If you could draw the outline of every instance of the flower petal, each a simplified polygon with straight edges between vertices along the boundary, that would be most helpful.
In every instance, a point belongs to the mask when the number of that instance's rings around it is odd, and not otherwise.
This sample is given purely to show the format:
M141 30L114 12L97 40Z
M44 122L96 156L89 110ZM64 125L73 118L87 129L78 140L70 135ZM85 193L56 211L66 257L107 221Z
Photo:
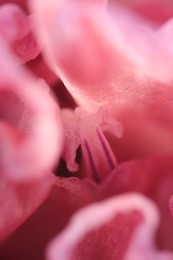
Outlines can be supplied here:
M27 11L27 1L25 0L11 0L10 3L12 3L16 4L21 7L26 11ZM7 0L0 0L0 5L8 3L7 2Z
M1 177L0 180L0 213L1 211L0 218L0 242L1 242L14 232L38 207L46 198L48 195L53 183L53 179L51 174L40 179L39 180L28 183L17 184L13 182L8 181Z
M173 255L170 253L164 253L157 251L153 239L158 223L159 222L157 209L155 205L140 195L134 194L127 194L103 202L98 204L94 204L76 213L67 227L61 234L50 243L47 252L47 259L51 260L58 259L62 259L66 260L73 259L96 259L134 259L165 259L172 259Z
M119 0L115 2L119 2L129 8L133 9L134 11L148 19L152 20L151 21L159 24L164 22L173 16L173 5L172 1L166 0L139 0L141 1L133 0ZM110 3L114 4L115 0L110 0Z
M0 259L16 260L20 259L33 260L44 259L44 254L45 248L49 241L63 229L74 212L78 209L88 204L97 199L97 193L93 187L86 181L81 181L76 178L56 178L56 182L51 191L50 194L46 200L38 209L23 225L19 227L13 235L0 246Z
M24 63L37 57L40 52L41 48L38 44L35 38L34 32L35 30L33 22L33 17L31 16L27 16L19 6L15 4L9 3L1 6L0 7L0 33L10 47L20 60L20 62Z
M158 39L155 35L155 30L135 16L128 12L116 6L113 13L114 19L102 8L97 8L96 6L92 9L77 5L79 1L73 1L73 5L66 1L47 1L47 5L43 6L41 1L32 1L32 7L36 14L39 30L40 43L44 43L44 52L46 61L54 71L63 81L70 92L80 104L90 110L96 106L118 102L122 102L122 100L132 98L148 98L155 99L163 96L172 99L172 90L170 87L172 80L172 55L167 47L158 41Z
M173 246L172 242L173 238L171 232L168 237L169 231L173 229L173 220L169 210L169 200L173 192L173 178L172 174L173 168L172 159L172 155L168 156L152 156L142 159L125 162L119 165L118 166L114 174L105 184L104 196L111 196L117 194L122 194L125 192L137 192L142 193L146 195L153 200L154 200L157 205L160 212L161 219L159 227L157 234L157 240L159 248L172 250ZM104 182L101 184L104 185Z
M110 104L109 108L107 107L108 111L110 107L109 113L112 117L117 119L122 125L124 129L123 135L121 138L117 138L109 133L104 133L119 163L123 161L129 160L137 158L141 158L147 155L156 154L172 154L172 144L173 140L172 136L173 122L173 109L172 102L165 97L158 97L156 92L155 96L156 100L136 100L133 104L132 102L128 102L121 104L113 105L115 104Z
M30 180L37 178L50 172L59 158L62 146L62 130L59 115L58 107L51 96L48 87L41 81L36 81L27 71L18 68L16 61L5 47L4 43L1 40L0 45L1 46L0 53L1 57L0 66L0 82L1 109L0 136L1 150L0 173L6 177L17 181Z

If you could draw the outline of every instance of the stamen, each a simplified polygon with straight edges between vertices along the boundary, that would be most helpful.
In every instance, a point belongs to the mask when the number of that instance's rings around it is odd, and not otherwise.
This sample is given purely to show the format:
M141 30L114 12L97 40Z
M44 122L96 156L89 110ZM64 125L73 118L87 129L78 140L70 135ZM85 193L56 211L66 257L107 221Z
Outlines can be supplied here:
M112 119L109 114L106 114L105 110L101 110L98 112L90 114L80 108L77 108L74 113L70 110L64 110L64 116L66 139L66 144L63 155L66 162L67 168L72 172L78 171L82 178L89 178L93 179L97 183L101 183L101 181L110 176L110 173L115 169L117 164L115 156L106 137L103 132L106 127L106 132L111 131L117 136L117 133L119 138L122 133L121 129L116 127L120 125L114 118ZM78 165L75 160L76 152L77 147L81 144L81 148L82 154L81 164Z
M86 140L84 140L84 144L88 155L88 159L92 174L93 179L97 182L95 183L99 183L100 181L99 177L98 177L99 175L97 171L97 169L92 156L91 152L89 148L89 146Z
M114 162L114 158L112 158L111 153L110 154L109 149L103 137L98 128L97 129L97 133L103 149L106 157L107 159L107 161L109 165L111 170L113 170L117 167L116 166Z

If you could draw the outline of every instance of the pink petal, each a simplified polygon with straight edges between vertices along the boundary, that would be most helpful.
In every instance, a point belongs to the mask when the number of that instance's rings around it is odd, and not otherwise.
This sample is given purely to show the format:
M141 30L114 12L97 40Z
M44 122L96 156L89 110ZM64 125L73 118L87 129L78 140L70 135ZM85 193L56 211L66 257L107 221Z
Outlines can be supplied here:
M146 101L137 100L133 104L130 102L115 105L110 103L110 115L121 123L124 129L123 134L121 138L117 138L109 133L104 133L113 151L116 156L118 162L126 161L126 160L144 157L144 156L152 154L171 154L173 145L172 144L173 115L172 113L173 109L172 102L168 102L167 97L162 96L162 98L158 96L158 93L155 94L155 100L144 100Z
M152 20L151 21L159 24L164 22L173 16L173 5L172 1L158 0L139 0L141 1L135 0L118 0L121 4L125 5L125 7L133 9L134 11L148 19ZM113 3L118 2L114 0L110 0L110 3Z
M27 2L29 1L23 0L9 0L11 1L5 0L0 0L0 5L6 4L8 2L16 4L21 7L22 7L23 10L28 11L27 8L28 10L27 6Z
M11 48L18 57L22 63L33 59L37 57L40 52L41 48L38 44L35 38L34 33L35 30L34 25L32 21L32 16L28 17L22 10L18 5L13 4L9 3L11 4L7 4L0 6L0 33L7 42Z
M41 48L38 44L34 36L33 32L31 32L26 35L26 36L19 40L16 40L13 44L12 48L14 52L23 64L24 63L25 63L36 58L39 54L41 52Z
M110 196L126 192L139 192L144 194L154 200L158 207L160 211L161 219L157 235L157 241L161 249L167 249L172 250L173 246L172 242L173 238L172 233L169 231L173 229L173 220L171 215L169 211L169 202L170 198L173 193L173 178L172 174L173 168L172 159L172 155L170 156L153 156L143 159L139 160L135 160L123 163L118 166L114 174L105 185L104 196ZM104 182L101 184L104 185Z
M29 65L30 69L35 73L37 77L42 78L46 80L48 84L55 84L57 80L57 76L47 67L45 63L42 59L40 54L42 47L38 45L36 37L36 27L34 23L34 15L29 16L16 4L9 3L0 6L0 33L13 52L17 57L19 59L19 63L23 63L30 62Z
M171 253L161 252L158 251L153 240L155 232L159 222L158 213L157 209L154 204L150 202L140 195L134 194L127 194L103 202L98 204L94 204L76 213L65 230L51 242L47 250L47 259L51 260L58 259L98 259L124 259L128 260L132 259L136 260L149 259L165 259L163 260L173 259L173 255Z
M27 64L29 68L32 72L38 78L44 79L49 86L56 86L56 84L59 84L59 78L52 72L44 61L41 55L37 56L34 60L29 61Z
M1 245L0 250L0 259L17 260L19 259L32 260L44 259L44 254L46 246L53 237L63 230L73 213L78 209L88 204L97 199L97 192L90 184L85 181L81 181L76 178L56 178L56 183L51 190L50 194L46 200L32 216L21 226L16 231L5 243Z
M0 241L6 239L13 232L30 216L47 197L52 186L53 180L51 173L50 175L44 177L36 181L28 183L16 184L17 183L7 181L1 177L0 180L0 213L1 211L0 218Z
M159 42L154 30L148 25L135 16L122 9L116 7L113 12L114 16L114 21L110 18L108 13L100 8L95 7L91 10L90 8L79 6L77 0L70 4L65 1L58 2L54 1L47 1L47 5L43 5L40 0L30 2L36 14L38 25L40 29L39 34L40 42L45 44L44 52L45 58L50 67L63 81L71 93L80 104L91 110L95 106L113 103L131 98L149 98L154 99L162 96L172 98L172 91L169 87L172 81L172 55L169 47Z
M0 22L1 20L0 29L2 35L3 35L6 40L10 42L15 40L24 36L29 32L30 28L29 20L26 15L23 11L18 5L10 3L8 3L0 6Z
M1 57L0 66L0 73L1 115L0 131L1 153L0 172L7 178L12 179L17 181L32 180L48 173L55 165L60 155L62 146L62 132L58 107L49 93L49 90L45 83L41 81L37 81L24 70L18 68L16 62L5 47L4 43L0 41L1 48L0 53Z

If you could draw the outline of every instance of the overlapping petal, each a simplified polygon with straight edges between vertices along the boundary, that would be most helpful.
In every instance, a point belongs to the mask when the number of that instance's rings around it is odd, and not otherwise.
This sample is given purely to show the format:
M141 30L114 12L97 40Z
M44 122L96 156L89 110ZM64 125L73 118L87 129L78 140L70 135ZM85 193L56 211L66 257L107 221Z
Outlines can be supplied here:
M28 63L28 66L37 77L45 79L48 84L52 85L57 82L57 77L48 67L43 60L41 55L42 45L38 45L37 35L36 31L40 29L35 26L34 15L28 13L27 5L27 1L14 1L7 2L9 1L0 1L0 35L5 39L6 43L17 57L19 64Z
M0 32L1 36L5 39L7 44L9 45L12 50L20 60L20 62L24 63L37 57L41 50L41 46L39 46L35 38L35 34L34 33L35 29L34 25L33 18L32 16L27 16L22 9L18 5L10 3L6 3L8 4L1 5L0 8Z
M153 239L155 234L159 219L157 209L155 205L140 195L134 194L126 194L103 202L99 204L93 204L75 214L74 216L65 230L51 242L47 251L47 259L51 260L62 259L66 260L73 259L97 259L95 258L104 259L132 259L136 260L149 259L172 259L173 255L167 252L163 253L158 251Z
M117 168L115 172L106 184L105 192L106 196L110 196L126 192L139 192L144 194L150 198L155 201L160 211L161 219L157 235L157 240L160 248L168 249L173 250L172 238L173 239L171 232L168 237L169 231L173 229L173 223L171 214L169 210L169 200L173 193L173 180L172 173L173 169L172 160L172 155L168 156L162 156L152 156L142 159L135 160L122 163Z
M9 236L20 226L21 226L26 219L34 212L47 197L49 193L53 183L53 179L51 173L48 175L43 177L35 181L32 181L28 183L20 183L16 184L15 182L9 181L2 177L0 177L0 213L1 211L0 218L0 241L1 243Z
M156 92L155 96L155 100L145 100L141 101L140 99L133 103L129 102L124 103L115 105L110 105L108 110L110 115L117 120L121 122L124 130L121 138L117 138L111 134L105 131L105 135L112 149L116 156L119 163L127 160L144 157L144 156L154 154L161 154L163 155L172 153L172 144L173 140L172 136L173 120L172 111L173 109L171 100L169 100L163 96L159 99Z
M1 213L0 220L0 240L4 240L8 236L19 226L26 220L46 198L52 186L53 182L51 171L59 159L62 147L62 140L63 138L58 106L50 95L48 86L42 81L37 80L25 70L19 67L18 62L10 51L5 45L4 41L0 38L0 55L1 57L0 66L0 152L1 156L0 161L0 209Z
M49 93L49 89L44 82L38 80L38 81L25 71L19 69L9 50L7 50L2 41L0 53L1 57L0 68L1 66L0 77L1 82L0 86L1 110L0 134L1 150L0 173L6 177L17 181L30 180L44 175L52 169L57 161L61 152L62 144L62 130L60 120L58 107Z
M82 176L92 179L97 183L77 180L72 178L66 179L57 178L57 185L52 191L48 199L43 205L12 237L2 250L2 256L13 257L13 251L16 258L26 258L26 246L32 235L30 232L31 226L42 241L37 241L35 253L27 254L27 258L38 259L43 256L43 249L48 241L62 230L70 217L79 208L89 203L129 191L142 192L156 202L161 214L160 226L157 209L153 204L138 194L121 195L79 211L72 219L69 225L52 243L47 252L47 260L60 259L112 259L141 260L145 259L154 260L173 260L173 253L157 251L156 243L163 249L172 249L172 237L166 235L173 226L172 214L172 155L173 140L172 135L173 126L172 107L173 92L172 88L173 80L172 74L173 56L171 43L172 39L172 19L159 29L159 24L169 17L168 9L158 20L156 16L150 17L153 22L157 20L158 24L148 23L132 13L115 4L111 11L105 9L107 1L53 0L33 0L29 2L31 12L35 13L36 34L39 40L39 46L29 44L35 41L30 20L13 4L0 9L1 32L7 43L12 43L13 49L21 57L23 62L36 58L43 46L44 58L50 69L61 79L80 106L86 109L64 110L65 140L63 156L70 171L82 171ZM0 135L1 151L0 171L2 199L2 228L6 237L31 214L46 197L52 183L50 172L60 155L62 146L62 133L58 108L50 94L48 86L42 79L37 81L26 72L16 67L16 60L12 58L10 51L6 49L2 41L0 55L4 58L0 62ZM36 64L36 75L43 76L45 67L40 54L39 59L28 65ZM83 153L80 168L76 162L76 151L80 145ZM44 74L49 82L55 82L56 76L49 71ZM47 213L49 218L48 226L39 220ZM31 206L31 199L36 189L38 197L35 204ZM143 8L142 15L149 17L152 10ZM159 154L159 156L140 160L136 159L153 154ZM25 245L21 251L15 244L22 240ZM99 111L105 111L109 112L100 120ZM120 120L124 130L123 136L117 124ZM156 4L153 0L149 6L146 0L146 8ZM118 163L136 158L133 162ZM159 229L155 240L154 235L159 224ZM10 19L5 20L5 14L9 14ZM5 204L5 194L10 198ZM14 219L10 220L10 214L15 214ZM37 61L41 61L41 66L37 68ZM40 230L44 232L44 237L40 236ZM160 0L158 10L163 5ZM8 22L12 25L10 32ZM23 196L23 189L27 189Z
M3 4L10 3L8 2L16 4L21 7L26 11L28 11L27 5L27 1L25 0L10 0L12 1L4 0L0 0L0 4L2 5Z
M114 19L102 8L94 7L94 10L84 7L77 1L73 1L71 5L68 1L58 1L47 1L47 5L42 5L41 1L33 1L31 5L36 14L39 30L40 43L44 43L44 50L45 58L50 67L58 74L72 94L81 105L91 110L95 106L111 103L120 102L125 99L140 98L154 99L163 96L172 100L172 90L170 86L172 79L172 53L170 56L170 44L169 46L159 42L154 29L149 26L137 17L128 12L116 6L113 12Z
M99 198L98 191L91 185L86 181L82 181L76 178L56 178L55 183L49 195L46 200L32 216L22 225L16 231L5 243L0 246L0 258L3 259L13 260L22 259L31 260L29 259L38 260L44 259L45 249L50 240L63 230L73 213L80 208L98 199Z

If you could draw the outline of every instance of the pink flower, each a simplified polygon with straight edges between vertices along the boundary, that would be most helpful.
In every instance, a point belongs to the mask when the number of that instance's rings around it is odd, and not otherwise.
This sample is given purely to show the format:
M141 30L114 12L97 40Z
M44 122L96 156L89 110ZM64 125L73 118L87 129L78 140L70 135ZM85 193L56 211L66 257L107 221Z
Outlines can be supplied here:
M157 16L163 6L162 1L146 1L139 4L134 1L122 1L80 0L44 0L30 0L27 7L22 1L18 1L18 5L8 4L0 6L0 44L1 48L0 73L0 112L1 118L0 131L1 153L0 200L1 213L0 224L1 238L0 259L42 259L53 260L82 259L169 260L173 259L173 181L173 115L172 66L173 62L172 39L172 7L170 3L165 4L163 13ZM61 156L59 167L55 168ZM154 7L155 13L150 12ZM55 101L58 97L59 103Z

